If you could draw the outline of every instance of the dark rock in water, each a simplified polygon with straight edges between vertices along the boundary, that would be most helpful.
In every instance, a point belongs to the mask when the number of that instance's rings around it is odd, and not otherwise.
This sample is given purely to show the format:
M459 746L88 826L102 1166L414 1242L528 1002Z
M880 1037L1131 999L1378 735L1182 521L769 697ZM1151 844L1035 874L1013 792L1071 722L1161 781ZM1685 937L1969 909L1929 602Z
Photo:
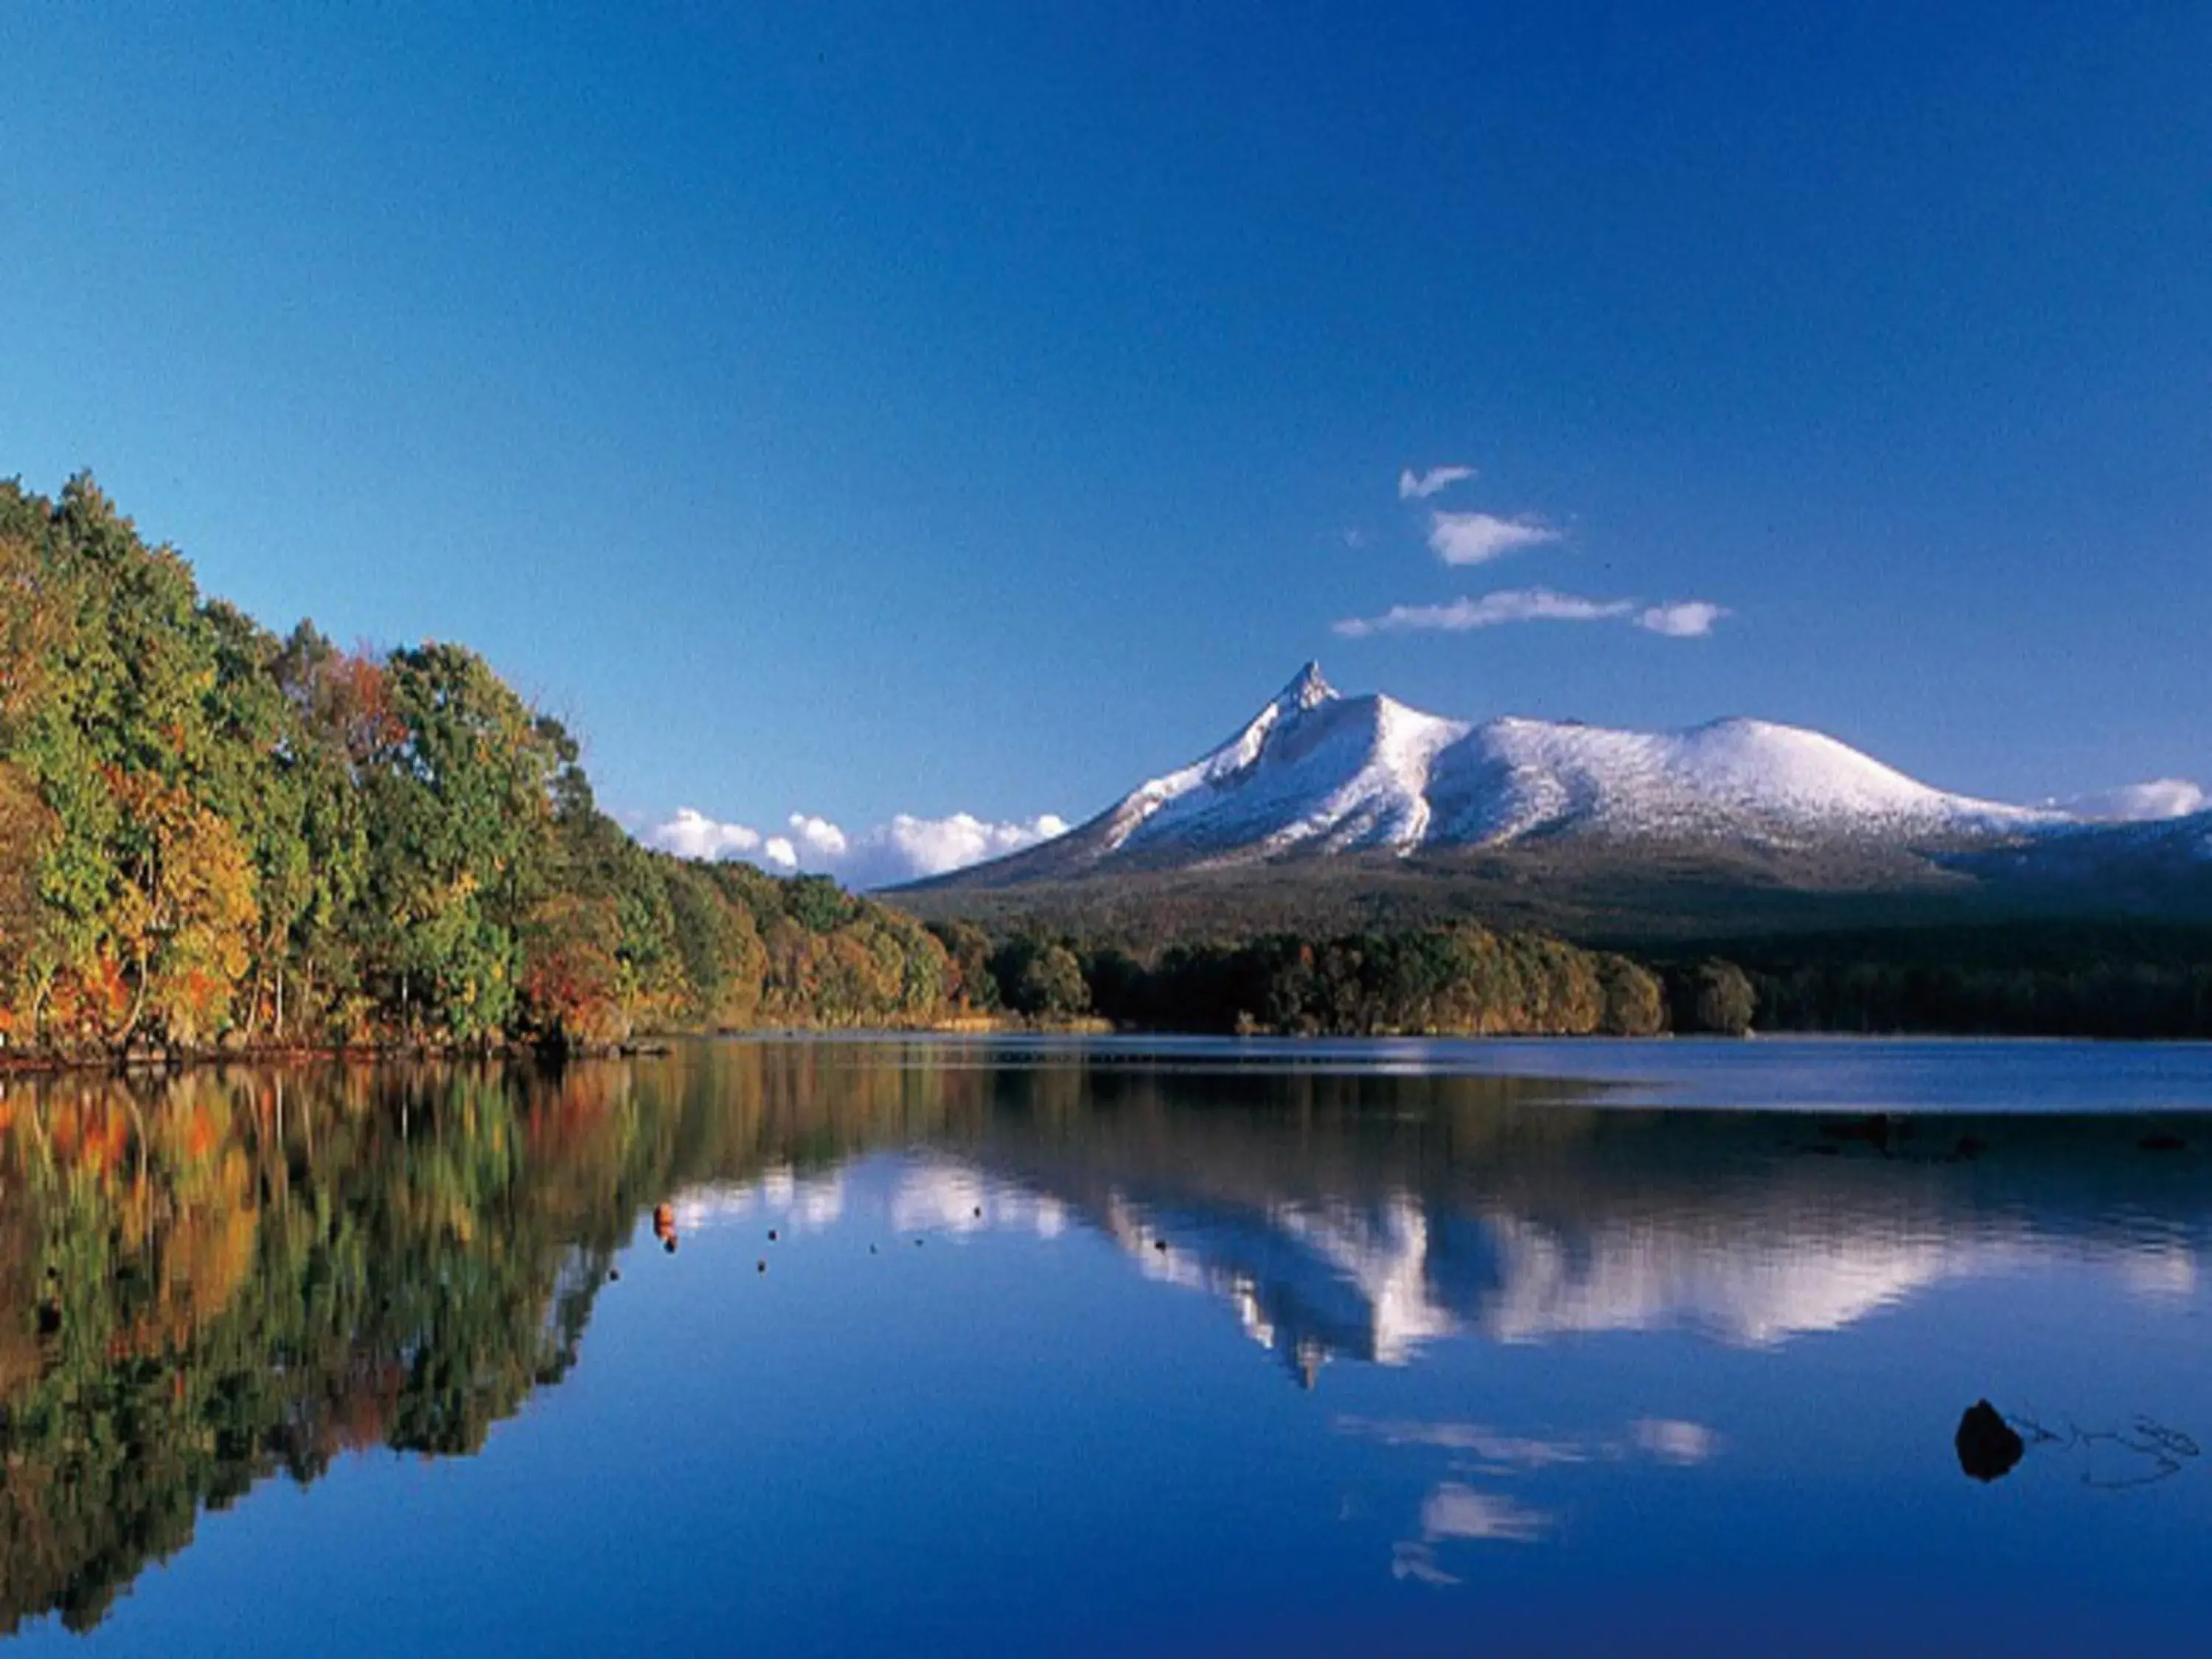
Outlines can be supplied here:
M619 1268L611 1268L608 1276L609 1282L618 1282L622 1277Z
M767 1237L769 1242L776 1242L779 1236L777 1229L772 1228L768 1231Z
M1155 1238L1154 1246L1156 1251L1165 1253L1170 1246L1164 1238Z
M2188 1143L2179 1136L2167 1132L2159 1132L2142 1137L2139 1144L2143 1150L2156 1152L2172 1152L2186 1151Z
M768 1269L767 1261L763 1258L757 1261L757 1273L764 1273Z
M1971 1478L1987 1483L2008 1474L2021 1461L2025 1452L2025 1442L1990 1402L1983 1399L1965 1411L1954 1441L1961 1470Z

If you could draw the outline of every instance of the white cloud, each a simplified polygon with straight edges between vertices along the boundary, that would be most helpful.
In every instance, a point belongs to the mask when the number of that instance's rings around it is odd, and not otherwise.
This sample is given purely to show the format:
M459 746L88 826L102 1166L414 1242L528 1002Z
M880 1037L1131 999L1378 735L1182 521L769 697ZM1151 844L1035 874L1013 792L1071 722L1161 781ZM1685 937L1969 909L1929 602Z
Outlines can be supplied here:
M1475 468L1459 465L1447 465L1431 468L1418 474L1409 468L1402 471L1398 483L1398 494L1401 501L1426 499L1455 484L1477 477Z
M900 814L864 839L863 846L901 872L899 878L908 879L939 874L1008 854L1065 833L1069 825L1056 815L1044 814L1025 823L988 823L964 811L936 820Z
M1600 601L1540 588L1498 591L1478 599L1463 598L1444 605L1417 606L1397 605L1376 618L1346 618L1334 624L1335 633L1349 637L1364 637L1379 633L1419 631L1462 632L1504 624L1536 621L1588 622L1624 617L1635 610L1633 600Z
M848 839L840 827L825 818L793 812L787 820L793 843L801 850L802 860L811 862L830 863L841 859L849 851Z
M1447 564L1457 567L1485 563L1525 548L1563 541L1564 532L1529 516L1505 518L1482 512L1437 512L1431 514L1428 539L1432 550Z
M1671 638L1702 637L1710 635L1716 622L1732 614L1727 608L1707 601L1678 601L1646 608L1636 619L1637 627Z
M685 857L708 860L742 859L785 874L802 871L830 874L859 890L934 876L1018 850L1066 832L1066 821L1050 812L1019 822L991 822L963 811L933 819L903 813L866 831L851 835L824 817L793 812L787 821L787 833L769 836L744 823L719 822L688 806L641 835L645 844Z
M742 824L720 823L709 818L694 808L680 807L673 817L648 830L643 837L648 844L689 859L717 860L750 855L760 850L763 841L758 831Z
M2152 823L2185 817L2212 808L2212 799L2200 786L2185 780L2168 778L2136 784L2047 803L2073 816L2091 820L2125 823Z

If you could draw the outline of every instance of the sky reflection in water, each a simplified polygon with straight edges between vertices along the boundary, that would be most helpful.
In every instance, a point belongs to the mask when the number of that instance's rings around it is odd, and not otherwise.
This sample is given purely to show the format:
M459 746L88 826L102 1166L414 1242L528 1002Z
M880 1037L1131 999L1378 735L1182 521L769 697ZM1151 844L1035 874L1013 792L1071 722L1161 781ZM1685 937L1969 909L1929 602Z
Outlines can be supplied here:
M1549 1078L1358 1072L1339 1051L950 1043L721 1043L551 1077L445 1071L288 1074L202 1075L125 1100L106 1084L9 1085L5 1103L5 1605L20 1652L582 1652L641 1643L697 1652L1014 1652L2202 1651L2212 1626L2202 1565L2212 1498L2196 1444L2212 1425L2204 1255L2212 1207L2212 1116L1998 1115L1987 1079L2083 1106L2101 1068L2117 1100L2212 1098L2212 1054L2125 1049L1696 1048L1633 1055L1640 1088L1727 1101L1729 1112L1623 1110L1619 1092L1559 1077L1622 1064L1620 1047L1548 1050ZM1962 1474L1954 1431L1984 1395L2026 1431L2018 1467L1987 1483ZM1842 1062L1852 1104L1969 1103L1972 1116L1742 1110L1753 1064L1772 1097L1814 1105ZM673 1254L647 1223L672 1205Z

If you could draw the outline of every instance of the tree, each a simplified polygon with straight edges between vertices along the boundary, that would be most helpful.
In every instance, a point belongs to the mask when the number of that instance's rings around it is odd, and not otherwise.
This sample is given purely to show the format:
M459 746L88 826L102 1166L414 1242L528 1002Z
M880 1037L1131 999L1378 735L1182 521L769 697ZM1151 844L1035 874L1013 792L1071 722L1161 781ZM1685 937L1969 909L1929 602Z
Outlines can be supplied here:
M929 923L929 930L950 959L952 971L946 994L965 1007L979 1012L994 1012L1001 1006L1000 989L991 968L992 944L987 933L971 923L957 921Z
M1010 942L994 956L990 969L1008 1007L1031 1017L1065 1018L1082 1014L1090 1007L1090 996L1079 959L1065 944L1024 936Z
M1674 1030L1687 1033L1743 1036L1751 1030L1757 1005L1757 994L1747 975L1735 963L1715 957L1672 976L1668 986Z

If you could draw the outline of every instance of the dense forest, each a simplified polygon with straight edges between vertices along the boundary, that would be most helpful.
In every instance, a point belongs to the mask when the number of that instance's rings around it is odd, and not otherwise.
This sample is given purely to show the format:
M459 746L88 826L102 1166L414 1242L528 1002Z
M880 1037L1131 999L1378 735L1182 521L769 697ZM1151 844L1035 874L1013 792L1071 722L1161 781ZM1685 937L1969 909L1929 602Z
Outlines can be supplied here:
M462 647L434 642L387 651L344 650L304 622L281 637L198 590L175 550L148 545L88 477L78 477L52 501L0 482L0 1042L11 1050L82 1054L280 1045L486 1046L512 1039L596 1047L648 1026L910 1024L939 1018L963 999L953 963L919 922L817 878L775 879L744 866L691 864L644 849L597 807L574 739Z
M1669 1029L1669 989L1656 974L1617 954L1590 951L1541 935L1502 933L1469 924L1314 939L1278 933L1240 942L1177 944L1144 959L1120 949L1025 933L996 945L977 927L957 921L933 924L968 982L981 987L1013 1012L1036 1018L1091 1013L1121 1027L1161 1030L1285 1035L1651 1035ZM1740 1023L1689 1000L1674 1023L1679 1029L1740 1029L1748 1024L1748 1003Z
M1698 944L1659 943L1626 954L1468 923L1322 937L1275 933L1243 940L1181 944L1139 955L1078 937L1027 933L997 941L970 922L931 923L975 994L1022 1016L1048 1019L1088 1013L1133 1029L1290 1035L1741 1035L1750 1031L2162 1039L2212 1039L2212 928L2189 925L2051 921L1754 936Z
M1966 927L1906 927L1766 936L1719 942L1709 948L1740 965L1755 1004L1757 1023L1765 1029L1859 1034L1911 1033L1981 1036L2069 1036L2118 1039L2212 1038L2212 927L2136 921L2042 921ZM1695 966L1685 961L1666 970L1676 980Z

